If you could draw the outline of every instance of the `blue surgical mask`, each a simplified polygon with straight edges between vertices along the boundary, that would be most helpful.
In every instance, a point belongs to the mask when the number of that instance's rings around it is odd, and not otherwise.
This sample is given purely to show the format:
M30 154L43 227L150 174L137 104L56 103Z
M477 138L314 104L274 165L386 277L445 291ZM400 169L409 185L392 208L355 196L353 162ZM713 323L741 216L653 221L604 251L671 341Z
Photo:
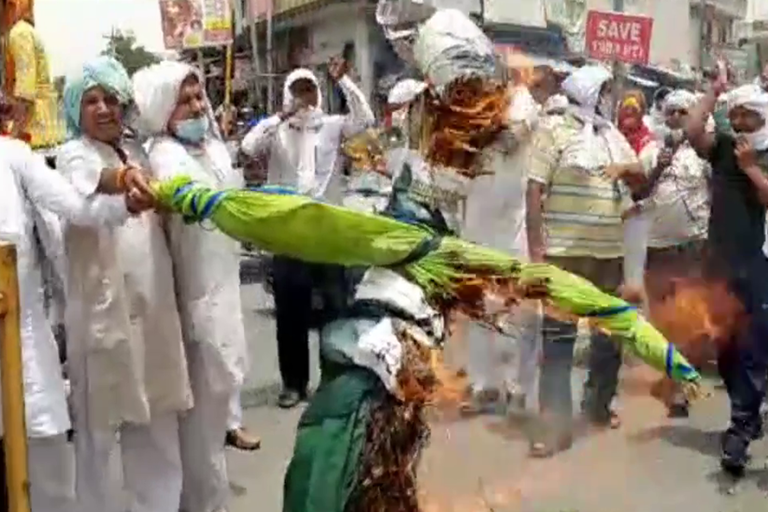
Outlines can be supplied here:
M207 115L199 118L193 118L178 122L175 129L175 135L182 140L195 144L200 143L205 137L209 128L209 121Z

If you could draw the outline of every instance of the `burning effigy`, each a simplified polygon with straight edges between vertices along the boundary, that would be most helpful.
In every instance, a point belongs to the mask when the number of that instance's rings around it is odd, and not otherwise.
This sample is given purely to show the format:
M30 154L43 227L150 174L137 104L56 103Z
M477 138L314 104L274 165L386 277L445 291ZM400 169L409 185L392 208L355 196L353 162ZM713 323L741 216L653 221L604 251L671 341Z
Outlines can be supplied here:
M509 308L523 301L541 300L549 312L571 319L587 317L594 327L610 332L627 350L684 385L691 395L699 391L699 374L629 302L603 293L586 280L547 264L527 264L509 254L460 239L452 221L452 205L460 201L465 188L481 171L480 156L505 131L510 94L489 39L461 12L417 9L403 17L385 9L393 3L381 0L378 18L397 49L413 58L429 85L414 105L419 123L403 135L374 129L347 141L345 151L357 167L389 176L393 188L386 209L370 214L324 203L281 188L264 187L253 190L212 190L183 176L155 185L158 202L194 222L209 221L229 236L273 253L313 263L345 267L344 278L333 281L341 309L320 331L321 382L300 421L293 455L284 480L284 512L419 512L417 477L420 456L429 439L428 408L445 382L439 361L446 335L446 319L458 312L499 332L507 329ZM408 148L393 147L407 139Z

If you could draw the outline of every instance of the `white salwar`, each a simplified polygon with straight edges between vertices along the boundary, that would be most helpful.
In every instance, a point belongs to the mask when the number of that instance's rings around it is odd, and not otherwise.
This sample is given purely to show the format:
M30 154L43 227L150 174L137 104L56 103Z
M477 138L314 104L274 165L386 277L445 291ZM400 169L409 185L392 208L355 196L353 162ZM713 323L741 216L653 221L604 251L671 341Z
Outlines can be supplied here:
M483 153L483 168L489 173L474 178L467 202L467 214L462 234L466 239L507 252L524 261L528 259L527 235L525 226L526 206L525 198L527 182L526 167L530 135L537 122L539 108L525 87L516 88L510 110L510 129ZM539 304L532 302L520 305L506 322L507 337L472 321L468 327L469 356L468 375L473 391L498 389L530 396L534 393L541 341ZM517 365L512 364L516 355Z
M173 268L159 215L147 212L118 227L85 228L69 224L64 232L68 263L67 302L68 360L72 390L71 397L75 429L75 445L77 457L77 492L82 512L123 512L123 498L112 489L115 476L110 473L110 459L119 441L123 472L123 484L131 512L178 512L182 481L182 473L178 434L178 413L192 407L192 398L180 322L174 291ZM83 136L61 146L57 168L85 198L95 194L102 170L120 168L123 164L115 148ZM137 143L123 143L122 147L130 164L143 168L149 167L145 153Z
M122 197L99 196L87 200L81 197L67 181L48 167L42 157L34 154L28 146L19 141L3 137L0 141L0 239L16 243L21 313L21 335L27 434L30 438L28 455L31 507L35 512L63 512L80 510L75 504L75 477L72 451L67 442L66 432L71 427L57 346L45 315L41 269L33 233L36 221L53 213L80 225L102 226L119 225L129 217ZM52 262L62 258L59 248L46 245L45 249ZM49 237L42 237L43 242L58 236L51 232Z
M234 431L243 428L243 412L240 392L239 389L232 393L229 403L229 414L227 424L227 431Z
M230 399L241 387L247 368L246 346L241 307L239 270L239 246L237 242L209 226L185 224L181 217L175 216L166 220L177 285L178 300L185 337L189 370L196 405L180 418L180 435L184 480L181 505L184 512L211 512L225 509L229 496L224 444L228 424ZM204 185L219 189L243 187L243 175L234 169L226 146L214 133L210 133L199 147L187 145L166 133L166 127L175 107L182 82L196 71L191 66L175 62L166 62L141 70L134 78L135 99L141 115L141 126L153 137L149 142L150 169L161 180L184 174Z

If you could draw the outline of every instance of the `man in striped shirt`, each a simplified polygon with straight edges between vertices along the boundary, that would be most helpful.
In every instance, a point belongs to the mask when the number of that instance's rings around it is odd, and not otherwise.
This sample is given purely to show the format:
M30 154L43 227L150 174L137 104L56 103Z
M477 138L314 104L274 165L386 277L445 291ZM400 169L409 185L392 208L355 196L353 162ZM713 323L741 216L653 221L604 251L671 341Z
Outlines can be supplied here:
M604 290L613 293L622 283L623 234L622 214L631 204L630 194L623 182L636 175L641 181L644 173L630 145L611 123L611 73L602 67L588 66L578 70L564 81L562 88L571 103L564 112L543 118L534 136L529 165L527 200L528 243L532 261L546 261L588 279ZM543 328L544 339L539 401L547 428L538 429L542 436L532 442L532 456L547 457L571 446L572 440L572 412L570 376L577 330L575 324L545 317ZM618 418L610 408L615 393L621 360L620 349L605 334L592 333L588 377L581 409L591 423L615 428L619 426Z

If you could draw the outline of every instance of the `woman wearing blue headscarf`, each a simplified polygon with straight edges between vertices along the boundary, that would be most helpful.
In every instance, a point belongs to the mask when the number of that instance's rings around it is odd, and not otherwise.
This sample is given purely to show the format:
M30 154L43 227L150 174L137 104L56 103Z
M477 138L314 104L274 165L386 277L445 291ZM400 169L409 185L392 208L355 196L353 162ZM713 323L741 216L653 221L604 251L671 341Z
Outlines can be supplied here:
M182 481L178 434L178 413L191 407L192 402L179 317L174 293L173 268L159 216L147 211L118 228L84 228L72 225L65 227L65 245L68 257L67 326L70 342L68 348L76 449L78 498L81 512L124 511L121 497L114 495L109 462L119 432L124 484L131 500L130 511L178 512ZM121 173L142 176L148 167L147 156L137 141L124 138L124 130L132 105L132 84L124 68L111 57L101 57L84 64L80 72L67 80L64 92L65 113L70 140L59 151L58 168L84 197L112 190L108 176ZM142 188L147 184L140 179L128 186Z

